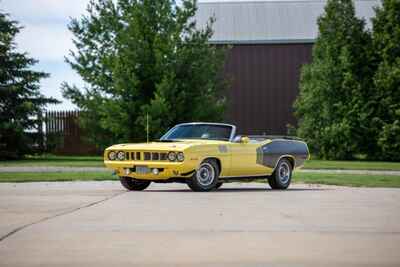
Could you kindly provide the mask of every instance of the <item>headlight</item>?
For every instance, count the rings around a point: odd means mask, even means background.
[[[112,151],[108,153],[108,159],[111,160],[115,160],[116,158],[116,152]]]
[[[125,158],[125,153],[122,151],[121,151],[117,153],[117,156],[118,160],[124,160]]]
[[[183,152],[178,152],[177,155],[177,157],[176,157],[178,161],[182,162],[183,160],[184,162],[184,156]]]
[[[176,159],[176,153],[174,152],[169,152],[167,156],[170,162],[171,161],[175,161]]]

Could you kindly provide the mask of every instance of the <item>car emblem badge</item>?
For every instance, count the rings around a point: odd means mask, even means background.
[[[219,152],[223,153],[227,153],[228,151],[227,146],[225,145],[220,145],[218,146]]]

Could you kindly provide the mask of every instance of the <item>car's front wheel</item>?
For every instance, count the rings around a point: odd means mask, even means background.
[[[284,158],[279,161],[277,165],[273,174],[268,178],[268,182],[272,189],[279,189],[277,190],[287,189],[290,184],[292,176],[292,172],[293,168],[291,163],[288,159]]]
[[[219,189],[223,184],[223,182],[218,182],[216,185],[215,189]]]
[[[188,179],[187,183],[188,185],[193,191],[200,192],[210,191],[215,189],[218,183],[219,171],[218,165],[216,164],[215,160],[209,159],[207,159],[202,162],[199,167],[196,171],[191,178]]]
[[[135,179],[130,177],[120,176],[119,178],[121,183],[127,190],[134,191],[141,191],[145,189],[149,186],[151,182],[149,181]]]

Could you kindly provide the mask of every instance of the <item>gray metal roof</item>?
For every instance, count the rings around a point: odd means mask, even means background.
[[[216,20],[213,27],[214,31],[214,35],[210,41],[212,43],[289,43],[312,42],[315,40],[318,34],[317,19],[323,12],[326,0],[289,0],[283,1],[276,0],[272,1],[235,1],[227,2],[199,2],[196,17],[198,27],[203,27],[211,16],[215,16]],[[373,7],[379,4],[379,0],[355,0],[356,16],[365,18],[369,28],[371,25],[370,19],[374,14]]]

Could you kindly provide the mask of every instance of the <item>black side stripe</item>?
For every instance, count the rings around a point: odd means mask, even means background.
[[[278,139],[271,142],[258,148],[257,149],[257,164],[258,164],[272,168],[276,168],[275,167],[278,161],[281,157],[285,155],[289,155],[294,158],[296,167],[302,166],[307,158],[309,154],[307,146],[304,142],[299,141],[295,140],[284,140]]]

